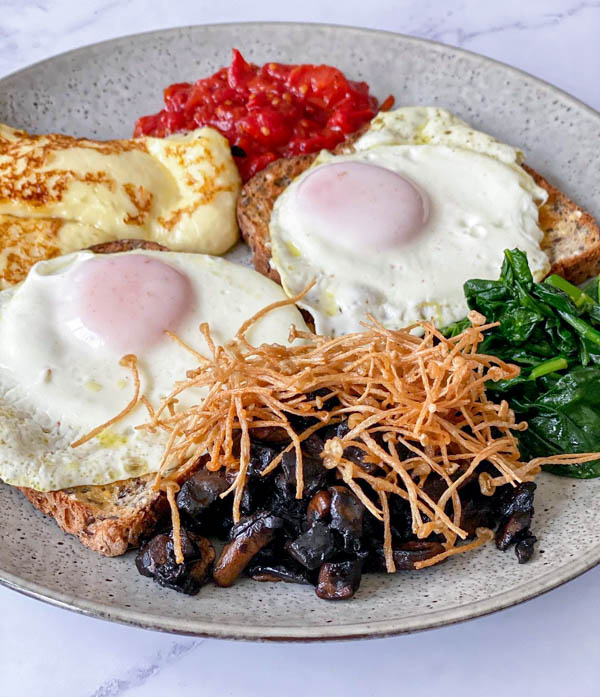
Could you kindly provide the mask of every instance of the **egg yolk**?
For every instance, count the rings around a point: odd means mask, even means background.
[[[303,179],[298,187],[296,203],[301,214],[308,217],[312,227],[322,235],[353,249],[365,249],[386,250],[406,244],[421,231],[427,219],[429,206],[427,199],[417,186],[408,179],[389,169],[363,162],[348,161],[322,165],[316,168]]]
[[[143,254],[109,255],[87,260],[75,270],[69,295],[68,323],[71,330],[77,337],[95,348],[106,348],[120,355],[127,353],[139,354],[164,339],[164,330],[175,330],[181,321],[191,310],[193,298],[191,283],[187,277],[169,265]]]

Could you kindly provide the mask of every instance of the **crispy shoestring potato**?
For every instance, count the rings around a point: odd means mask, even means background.
[[[271,426],[285,430],[290,444],[261,472],[264,477],[278,467],[286,451],[296,451],[296,498],[303,497],[302,441],[323,426],[347,420],[350,429],[344,436],[327,439],[322,455],[324,468],[337,470],[341,479],[384,526],[384,551],[387,571],[395,571],[388,500],[396,495],[410,503],[413,533],[421,540],[434,533],[443,536],[444,552],[414,565],[420,569],[440,562],[448,557],[477,547],[494,537],[491,530],[479,527],[475,540],[463,545],[468,533],[461,528],[460,486],[477,476],[483,494],[492,495],[498,486],[533,480],[544,464],[573,464],[597,458],[598,454],[561,455],[521,462],[515,433],[528,428],[525,422],[518,423],[506,400],[496,404],[486,396],[485,382],[514,378],[520,369],[495,357],[476,353],[486,331],[492,327],[480,313],[470,312],[471,327],[449,339],[427,321],[399,330],[388,330],[370,317],[363,332],[329,338],[290,328],[290,347],[267,343],[254,348],[245,337],[248,330],[270,310],[301,300],[302,295],[269,305],[243,324],[235,338],[224,346],[216,346],[206,323],[199,327],[212,353],[207,359],[169,333],[172,338],[198,358],[200,365],[179,382],[156,410],[145,400],[150,420],[137,428],[168,431],[169,439],[153,487],[166,491],[172,511],[176,559],[183,560],[173,476],[204,455],[208,471],[224,468],[237,473],[231,487],[222,496],[233,495],[233,519],[237,523],[249,462],[252,430]],[[203,387],[204,395],[194,406],[176,409],[180,394]],[[425,484],[430,476],[438,476],[447,486],[437,501],[428,496]],[[343,456],[350,445],[363,451],[370,471]],[[318,422],[297,434],[288,416],[314,417]],[[327,410],[323,404],[335,396],[337,405]],[[495,476],[484,470],[483,465],[494,467]]]

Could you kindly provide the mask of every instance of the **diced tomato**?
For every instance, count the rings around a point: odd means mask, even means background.
[[[169,110],[178,111],[182,110],[185,106],[188,100],[191,86],[189,83],[176,83],[171,85],[164,90],[164,101]]]
[[[139,117],[135,127],[135,136],[150,135],[159,137],[204,126],[216,128],[235,146],[234,157],[244,181],[276,159],[333,148],[349,134],[357,130],[372,119],[377,111],[378,102],[370,93],[367,83],[350,81],[335,67],[324,65],[288,65],[270,62],[260,67],[246,61],[238,50],[234,49],[230,66],[222,68],[210,77],[201,79],[194,83],[175,83],[164,90],[165,108],[157,114]],[[394,99],[388,98],[383,104],[390,105]]]

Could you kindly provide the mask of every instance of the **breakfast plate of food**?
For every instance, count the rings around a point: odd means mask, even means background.
[[[589,153],[600,135],[600,115],[550,85],[489,59],[435,43],[383,32],[300,23],[193,26],[117,39],[64,54],[0,79],[0,582],[32,596],[91,615],[163,631],[228,638],[303,640],[370,637],[422,630],[491,613],[550,590],[600,562],[600,227],[600,163]]]

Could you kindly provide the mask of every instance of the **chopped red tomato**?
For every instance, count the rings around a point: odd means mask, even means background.
[[[164,90],[165,108],[156,114],[139,118],[135,127],[135,136],[148,135],[160,137],[209,125],[221,132],[229,141],[244,182],[275,159],[333,148],[347,136],[371,120],[377,111],[378,102],[370,93],[367,83],[349,81],[337,68],[325,65],[289,65],[269,62],[262,67],[246,62],[239,51],[234,48],[231,65],[193,83],[175,83]],[[384,103],[388,109],[394,100],[389,97]]]

